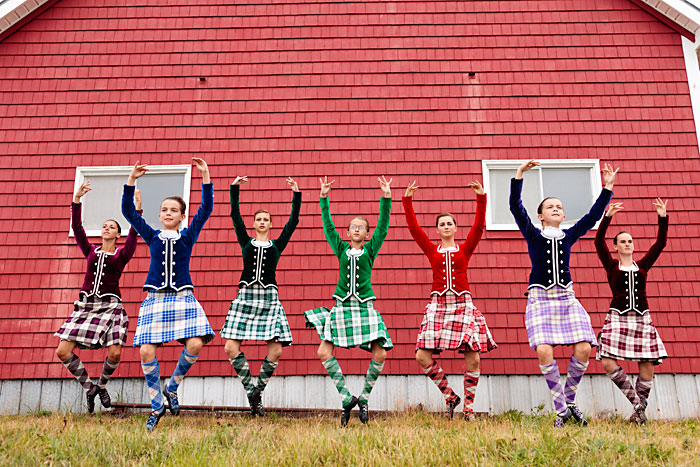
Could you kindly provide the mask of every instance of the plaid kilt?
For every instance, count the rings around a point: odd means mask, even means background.
[[[187,339],[193,337],[201,337],[205,344],[211,341],[214,337],[214,333],[209,323],[202,307],[193,295],[192,290],[187,289],[179,292],[169,291],[149,291],[147,297],[143,302],[140,308],[135,337],[133,346],[140,346],[146,344],[159,344],[175,340],[184,344]]]
[[[228,315],[221,331],[221,337],[225,339],[273,341],[280,342],[284,346],[291,345],[292,337],[286,315],[278,297],[278,290],[274,287],[264,288],[258,284],[250,286],[241,287],[235,300],[231,303]]]
[[[537,287],[529,288],[525,322],[530,346],[533,350],[539,345],[545,344],[554,346],[559,345],[569,345],[581,342],[590,342],[592,347],[597,345],[597,340],[591,325],[590,317],[575,296],[572,285],[565,289],[557,285],[547,290]]]
[[[315,328],[321,340],[328,341],[341,348],[350,348],[358,346],[363,350],[371,351],[371,342],[378,340],[381,346],[388,350],[394,347],[382,317],[378,311],[374,309],[372,300],[362,303],[354,297],[350,297],[343,302],[337,300],[335,306],[330,310],[326,307],[322,307],[311,310],[305,312],[306,328]]]
[[[668,355],[648,312],[641,315],[633,311],[622,314],[611,310],[607,316],[603,327],[598,337],[599,348],[597,350],[596,359],[600,361],[603,357],[635,361],[651,361],[656,365],[660,364]]]
[[[438,353],[442,350],[458,350],[461,354],[469,350],[483,353],[491,351],[497,347],[484,318],[480,311],[473,305],[471,296],[467,293],[459,295],[449,292],[444,295],[432,294],[430,302],[426,305],[424,317],[417,340],[416,349],[433,350],[434,353]]]
[[[126,345],[128,325],[128,316],[122,304],[121,300],[113,296],[105,296],[101,298],[94,295],[88,296],[81,294],[80,300],[74,302],[74,310],[72,314],[54,335],[62,340],[76,342],[78,348],[89,349],[98,349],[115,345]]]

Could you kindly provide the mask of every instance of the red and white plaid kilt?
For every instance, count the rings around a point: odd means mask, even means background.
[[[431,301],[426,305],[424,317],[417,340],[416,349],[433,350],[435,354],[443,350],[459,350],[460,354],[470,350],[485,353],[497,348],[484,318],[480,311],[474,306],[470,295],[466,293],[459,296],[449,292],[442,296],[435,294],[431,296]]]
[[[607,316],[603,328],[598,336],[599,347],[596,356],[599,361],[604,357],[615,359],[638,361],[651,361],[656,365],[660,364],[668,355],[664,346],[653,323],[649,311],[641,315],[633,311],[622,314],[611,310]]]
[[[81,298],[74,303],[74,312],[54,335],[63,340],[76,342],[78,348],[91,349],[97,349],[117,345],[126,346],[128,323],[128,316],[123,307],[121,300],[113,296],[105,296],[101,298],[94,296],[85,297],[81,293]]]

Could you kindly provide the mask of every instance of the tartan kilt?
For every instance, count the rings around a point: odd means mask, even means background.
[[[633,311],[622,314],[612,310],[607,315],[603,328],[598,337],[599,348],[597,350],[596,359],[600,361],[604,357],[617,360],[650,361],[657,365],[668,357],[665,347],[656,329],[648,312],[641,315]]]
[[[438,353],[443,350],[458,350],[461,354],[469,350],[485,353],[497,348],[483,315],[473,304],[471,296],[467,293],[459,295],[449,292],[444,295],[432,294],[430,302],[426,305],[423,319],[417,341],[416,350],[423,349]]]
[[[214,333],[202,307],[196,299],[189,288],[179,292],[171,291],[150,291],[140,307],[136,331],[134,338],[134,346],[140,346],[146,344],[160,344],[175,340],[183,344],[190,337],[201,337],[205,345],[214,338]]]
[[[293,339],[285,312],[279,300],[277,288],[271,286],[266,288],[256,284],[251,286],[241,287],[235,300],[231,303],[228,315],[220,334],[224,339],[269,341],[280,342],[284,346],[290,345]]]
[[[530,288],[529,290],[525,321],[530,347],[535,350],[538,345],[570,345],[580,342],[590,342],[592,346],[597,346],[597,340],[591,325],[590,317],[575,296],[572,285],[566,288],[555,286],[547,290],[537,287]]]
[[[95,295],[87,296],[81,294],[80,299],[74,302],[74,310],[66,321],[54,335],[62,340],[76,342],[77,348],[90,349],[98,349],[115,345],[126,346],[128,324],[128,317],[120,299],[114,296],[105,296],[101,298]]]
[[[393,344],[381,315],[373,306],[372,300],[362,303],[354,297],[350,297],[343,301],[337,300],[335,306],[330,310],[326,307],[322,307],[311,310],[305,312],[306,328],[315,328],[321,340],[329,341],[336,347],[346,348],[359,347],[364,350],[371,351],[371,342],[378,341],[383,348],[388,350],[393,348]]]

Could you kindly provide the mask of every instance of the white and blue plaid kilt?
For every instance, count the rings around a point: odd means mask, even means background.
[[[284,346],[291,345],[292,337],[287,318],[284,310],[278,298],[278,290],[274,287],[265,288],[257,284],[241,287],[236,298],[231,304],[226,320],[220,334],[223,339],[269,341],[280,342]]]
[[[134,338],[134,346],[140,346],[146,344],[158,344],[176,340],[184,344],[187,338],[200,337],[205,344],[209,342],[214,338],[214,334],[203,309],[190,290],[184,290],[179,292],[149,291],[147,297],[143,302],[140,308],[136,331]]]
[[[530,288],[529,290],[525,321],[530,347],[535,350],[538,345],[570,345],[580,342],[590,342],[592,346],[597,346],[597,340],[588,314],[575,296],[573,286],[566,288],[555,286],[547,290],[537,287]]]

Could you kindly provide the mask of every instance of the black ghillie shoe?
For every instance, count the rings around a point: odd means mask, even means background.
[[[251,394],[248,395],[248,399],[250,407],[251,415],[254,416],[260,416],[264,415],[262,404],[262,400],[261,402],[262,397],[261,393],[256,386]]]
[[[454,418],[453,417],[455,408],[461,403],[461,398],[456,394],[454,394],[454,398],[446,402],[447,408],[447,414],[450,419]]]
[[[163,393],[168,403],[169,409],[172,415],[178,416],[180,412],[179,402],[177,393],[170,392],[167,388],[163,388]]]
[[[104,408],[110,408],[111,406],[111,399],[108,392],[107,392],[106,388],[99,388],[98,392],[101,404]]]
[[[343,410],[341,414],[341,426],[346,427],[351,416],[351,411],[360,401],[354,396],[352,396],[351,402],[344,406],[343,405]]]
[[[146,429],[150,431],[154,430],[158,424],[160,419],[165,415],[166,409],[164,405],[158,410],[152,411],[147,421]]]
[[[360,401],[358,401],[359,415],[360,420],[363,424],[367,424],[369,419],[368,408],[368,404]]]
[[[648,403],[646,399],[641,399],[641,402],[634,407],[634,411],[629,420],[630,422],[635,423],[641,425],[646,423],[647,417],[645,411],[647,407]]]
[[[87,403],[87,407],[88,413],[93,413],[95,408],[95,399],[97,396],[99,391],[99,387],[97,385],[93,385],[91,389],[86,393]]]
[[[588,425],[588,421],[584,415],[578,408],[575,404],[568,404],[568,408],[571,413],[572,418],[583,426],[587,426]]]
[[[464,413],[464,420],[469,422],[474,421],[476,420],[476,416],[473,410],[469,409],[471,410],[465,410]]]
[[[553,426],[556,428],[562,428],[564,425],[573,415],[571,410],[567,408],[567,412],[563,415],[557,414],[556,418],[555,418]]]
[[[264,417],[265,413],[262,401],[262,392],[258,392],[258,395],[255,406],[256,415],[260,417]]]

